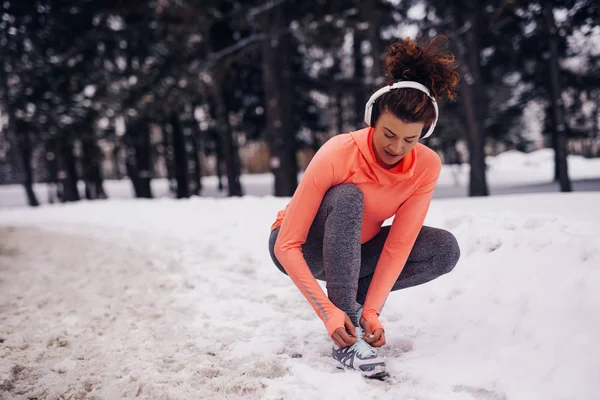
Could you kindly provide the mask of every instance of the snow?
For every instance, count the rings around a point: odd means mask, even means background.
[[[84,93],[86,97],[93,97],[95,94],[97,90],[97,87],[94,85],[87,85],[84,89]]]
[[[0,399],[119,399],[280,399],[478,399],[596,399],[600,384],[599,316],[600,298],[600,192],[503,196],[480,199],[435,199],[425,223],[453,231],[462,247],[462,258],[453,272],[427,284],[391,294],[381,317],[389,342],[382,350],[393,376],[390,382],[366,381],[353,372],[338,370],[329,355],[331,348],[324,327],[295,286],[272,264],[267,249],[269,227],[278,211],[288,200],[269,196],[228,199],[205,198],[140,200],[122,199],[31,208],[4,208],[0,213]]]
[[[524,153],[516,151],[509,151],[502,153],[495,157],[487,157],[486,162],[489,168],[486,175],[491,188],[502,188],[513,185],[532,185],[552,181],[554,174],[554,151],[550,149],[543,149],[528,153]],[[573,180],[600,179],[600,159],[589,159],[579,156],[570,155],[568,159],[569,176]],[[442,172],[441,185],[448,184],[450,180],[447,174],[451,168],[447,168]],[[461,177],[461,182],[467,184],[469,174],[465,172]]]
[[[273,179],[267,175],[242,176],[242,182],[249,197],[221,199],[213,176],[203,179],[206,196],[182,200],[169,199],[166,180],[152,182],[157,200],[133,200],[129,181],[106,181],[110,200],[25,207],[22,186],[0,187],[0,400],[11,399],[288,399],[430,399],[435,400],[596,399],[600,384],[600,316],[600,214],[599,161],[570,157],[569,167],[572,178],[592,182],[589,192],[507,195],[484,198],[463,198],[469,170],[464,165],[455,184],[453,167],[445,166],[426,224],[450,230],[458,239],[463,254],[454,271],[430,283],[391,294],[381,316],[389,342],[382,350],[392,374],[391,382],[367,381],[352,372],[337,370],[325,328],[295,286],[271,262],[267,248],[269,228],[277,213],[289,200],[268,195]],[[509,152],[488,160],[488,180],[493,193],[557,191],[551,184],[553,152],[544,150],[528,154]],[[41,201],[45,199],[45,185],[35,186]]]
[[[515,151],[504,152],[495,157],[488,157],[486,162],[488,166],[487,179],[491,194],[505,194],[551,192],[558,192],[558,185],[553,182],[554,168],[554,152],[550,149],[542,149],[527,154]],[[587,159],[583,157],[571,155],[569,159],[569,174],[574,183],[574,191],[600,191],[600,159]],[[459,167],[447,165],[443,166],[435,196],[437,198],[464,197],[468,195],[469,167],[466,163]],[[241,175],[241,182],[245,194],[253,196],[270,196],[274,185],[272,174]],[[5,185],[0,187],[0,208],[25,206],[27,201],[23,187],[19,185]],[[129,199],[134,196],[132,185],[128,179],[122,180],[105,180],[104,186],[109,198]],[[202,197],[224,198],[228,191],[218,191],[217,179],[214,175],[202,178],[203,190]],[[170,197],[167,179],[154,179],[151,183],[154,196],[158,198]],[[48,188],[46,184],[35,184],[34,189],[41,203],[48,203]],[[84,193],[83,183],[79,182],[80,194]]]

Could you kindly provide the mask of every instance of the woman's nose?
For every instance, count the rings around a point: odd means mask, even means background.
[[[403,145],[399,144],[393,144],[391,145],[390,146],[390,150],[393,154],[400,155],[398,154],[403,154]]]

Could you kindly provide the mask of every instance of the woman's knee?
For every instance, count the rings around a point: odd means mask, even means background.
[[[325,194],[323,202],[331,206],[333,205],[342,204],[344,209],[350,209],[362,212],[364,204],[364,195],[361,189],[357,186],[353,184],[340,184],[330,188]]]
[[[461,253],[459,244],[455,236],[449,231],[441,230],[439,234],[440,234],[439,243],[440,248],[438,253],[441,264],[442,273],[448,273],[452,271],[460,259]]]
[[[271,232],[269,239],[269,253],[273,262],[278,269],[283,273],[287,275],[287,273],[277,258],[275,254],[275,248],[276,242],[280,228],[277,228]]]

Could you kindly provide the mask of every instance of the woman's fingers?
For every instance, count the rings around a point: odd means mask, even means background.
[[[346,330],[350,333],[352,337],[357,338],[357,335],[355,327],[348,315],[346,313],[345,318],[345,326]]]
[[[345,347],[354,344],[356,341],[356,337],[351,336],[346,330],[348,328],[344,327],[345,328],[339,328],[333,333],[332,338],[336,345],[340,347]],[[377,328],[373,334],[367,334],[362,338],[373,347],[380,347],[386,344],[385,333],[382,328]]]
[[[337,332],[334,332],[331,337],[335,344],[339,347],[344,347],[341,340],[338,335]]]
[[[346,345],[345,341],[341,336],[340,334],[336,332],[334,335],[336,339],[336,344],[340,347],[346,347]]]
[[[378,339],[374,334],[365,334],[363,338],[367,343],[371,344],[375,343]]]
[[[356,338],[351,336],[347,333],[345,329],[344,329],[342,333],[340,335],[343,341],[344,341],[344,345],[347,346],[351,345],[355,343],[357,339]]]
[[[332,338],[337,345],[341,347],[345,347],[355,343],[356,342],[356,338],[351,336],[346,332],[346,328],[342,327],[335,330],[332,336]]]
[[[373,335],[374,337],[371,344],[374,347],[380,347],[386,344],[385,336],[385,333],[382,328],[377,328]]]
[[[361,324],[364,330],[364,334],[363,338],[367,343],[371,344],[377,341],[379,337],[375,334],[379,329],[376,330],[376,332],[372,332],[370,328],[370,324],[366,319],[362,318],[361,319]]]
[[[376,329],[374,333],[370,334],[369,333],[365,333],[364,337],[363,337],[365,341],[375,347],[378,347],[385,344],[385,340],[384,333],[383,329],[379,328],[377,329]],[[383,344],[379,344],[382,339],[383,339]]]
[[[365,334],[365,336],[370,336],[372,333],[370,327],[370,323],[363,317],[361,317],[360,323],[364,330]]]

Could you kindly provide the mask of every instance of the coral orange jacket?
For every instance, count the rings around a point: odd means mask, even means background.
[[[330,336],[339,328],[344,326],[344,313],[330,301],[310,271],[301,251],[325,193],[333,186],[345,183],[354,184],[362,190],[364,197],[364,208],[361,243],[367,242],[377,234],[386,220],[394,216],[390,232],[377,265],[364,305],[362,315],[369,323],[373,332],[378,328],[383,328],[378,318],[385,301],[405,264],[426,216],[441,168],[440,158],[434,151],[419,143],[398,165],[391,169],[384,169],[376,160],[372,147],[373,128],[367,128],[335,136],[327,141],[317,152],[309,164],[291,200],[284,210],[279,211],[271,229],[280,228],[274,251],[275,255],[290,277],[324,323]]]

